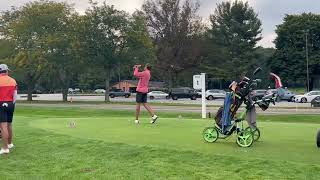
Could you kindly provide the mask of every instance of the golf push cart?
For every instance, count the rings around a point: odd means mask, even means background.
[[[233,82],[229,87],[232,92],[228,93],[224,101],[224,106],[220,107],[215,117],[215,122],[214,126],[205,128],[203,131],[203,139],[207,142],[211,143],[215,142],[219,139],[225,139],[233,134],[236,134],[236,143],[241,147],[249,147],[256,141],[260,138],[260,131],[256,125],[256,116],[255,105],[257,105],[264,111],[268,109],[270,103],[275,104],[277,97],[276,93],[271,94],[264,97],[260,100],[253,101],[251,97],[251,92],[258,86],[256,85],[262,81],[259,79],[254,79],[257,73],[261,71],[261,68],[257,68],[253,73],[252,78],[244,77],[240,83]],[[238,116],[236,116],[236,112],[243,103],[246,105],[244,111]],[[243,121],[248,117],[248,122],[249,126],[245,128]]]

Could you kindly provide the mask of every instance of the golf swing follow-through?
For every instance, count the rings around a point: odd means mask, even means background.
[[[143,71],[141,72],[139,72],[139,67],[140,69],[141,65],[136,65],[132,68],[134,68],[134,76],[139,79],[139,81],[136,90],[136,118],[135,123],[138,124],[140,123],[139,119],[141,103],[144,106],[151,116],[151,123],[153,124],[157,121],[158,117],[154,112],[147,102],[147,94],[149,90],[149,83],[151,76],[151,65],[147,63],[145,66]]]

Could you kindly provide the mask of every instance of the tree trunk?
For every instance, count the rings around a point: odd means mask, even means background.
[[[310,91],[312,91],[314,87],[314,79],[316,79],[312,77],[311,76],[309,85],[310,87]]]
[[[171,71],[170,70],[168,74],[169,78],[168,76],[169,80],[169,89],[175,88],[174,87],[174,83],[173,72]]]
[[[68,76],[69,76],[71,75],[67,73],[67,70],[63,69],[61,69],[59,73],[59,77],[61,82],[62,88],[62,100],[63,102],[67,102],[68,100],[68,92],[70,81]]]
[[[174,72],[173,81],[173,85],[175,86],[179,86],[180,84],[180,82],[178,82],[178,72]]]
[[[32,92],[34,88],[33,84],[31,83],[30,82],[27,86],[27,101],[32,101]]]
[[[107,70],[106,74],[105,89],[105,102],[110,102],[109,94],[110,84],[110,70]]]
[[[62,91],[63,98],[63,102],[67,102],[68,101],[67,97],[68,99],[68,87],[64,87]]]

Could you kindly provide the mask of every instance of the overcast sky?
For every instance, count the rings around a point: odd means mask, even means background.
[[[274,32],[276,25],[281,24],[283,18],[285,14],[299,14],[303,12],[310,12],[320,14],[320,0],[242,0],[244,1],[248,1],[258,14],[260,19],[262,20],[263,34],[262,32],[263,38],[258,44],[264,47],[274,47],[273,41],[276,36]],[[115,5],[116,8],[127,11],[131,13],[137,9],[141,9],[140,8],[144,0],[107,0],[107,3]],[[201,7],[199,13],[203,18],[204,20],[208,20],[209,15],[213,13],[217,3],[224,1],[225,0],[199,0]],[[25,3],[33,0],[0,0],[0,11],[8,10],[12,6],[19,6]],[[80,12],[84,12],[88,5],[88,0],[64,0],[74,5],[75,9]],[[94,0],[99,2],[103,2],[105,0]],[[64,1],[62,0],[54,0],[57,1]]]

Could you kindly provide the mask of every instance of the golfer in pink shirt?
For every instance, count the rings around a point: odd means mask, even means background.
[[[139,67],[141,67],[141,65],[135,65],[134,68],[134,76],[139,79],[138,85],[136,89],[137,94],[136,95],[136,118],[135,123],[138,124],[140,123],[139,119],[140,111],[140,107],[142,103],[144,107],[145,107],[150,114],[151,116],[151,123],[154,124],[158,118],[158,117],[147,103],[147,94],[149,90],[149,81],[151,76],[150,71],[151,71],[151,67],[150,64],[146,64],[144,70],[145,71],[139,72]]]

